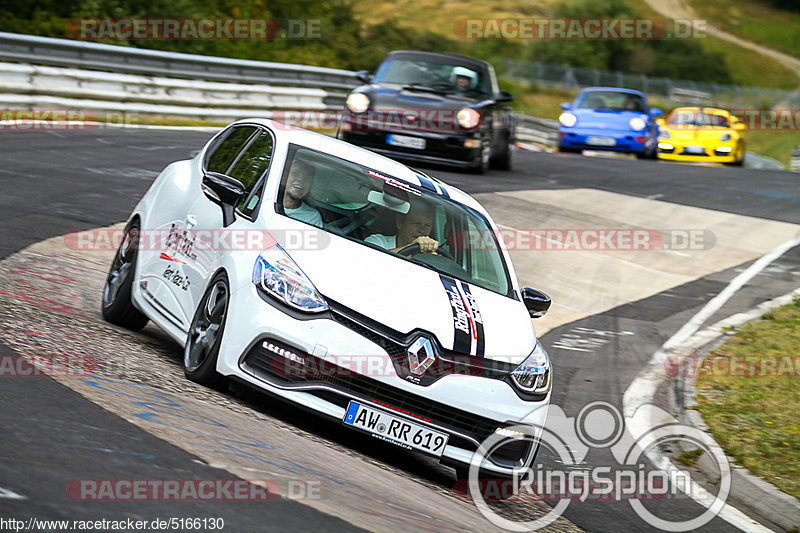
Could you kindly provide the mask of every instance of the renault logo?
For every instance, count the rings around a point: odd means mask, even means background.
[[[421,336],[414,341],[408,349],[408,359],[410,372],[418,376],[423,374],[435,361],[435,349],[431,339]]]

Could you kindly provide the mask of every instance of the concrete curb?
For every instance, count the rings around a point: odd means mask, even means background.
[[[748,508],[786,530],[790,530],[800,528],[800,501],[766,481],[756,476],[744,467],[735,464],[735,459],[728,457],[731,464],[731,489],[730,498],[736,501],[737,506]],[[770,309],[791,303],[795,297],[800,296],[800,287],[792,292],[763,303],[749,311],[733,315],[697,333],[686,342],[683,348],[688,349],[685,353],[699,354],[704,357],[710,351],[709,346],[718,343],[726,334],[726,328],[739,327],[759,318]],[[680,421],[705,433],[713,440],[709,429],[699,412],[690,408],[696,405],[695,377],[690,375],[685,379],[679,374],[675,379],[674,388],[673,407],[680,412]],[[700,460],[696,466],[705,474],[711,477],[717,475],[711,463]],[[698,366],[702,363],[701,359],[693,363]]]

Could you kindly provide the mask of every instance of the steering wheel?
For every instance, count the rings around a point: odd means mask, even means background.
[[[419,253],[421,253],[421,249],[419,243],[412,243],[397,251],[397,253],[404,256],[410,257]],[[440,247],[436,250],[436,254],[440,255],[451,261],[455,262],[455,260],[451,253],[445,250]]]

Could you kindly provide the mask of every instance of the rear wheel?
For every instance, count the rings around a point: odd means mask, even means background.
[[[134,220],[125,228],[123,239],[113,261],[104,286],[102,300],[102,315],[106,321],[135,331],[142,329],[148,321],[148,317],[133,306],[131,295],[140,239],[140,226],[138,220]]]
[[[216,370],[217,361],[228,312],[230,292],[227,276],[223,273],[219,273],[212,281],[200,302],[190,327],[184,351],[184,369],[186,377],[192,381],[211,387],[218,387],[223,381],[223,377]]]

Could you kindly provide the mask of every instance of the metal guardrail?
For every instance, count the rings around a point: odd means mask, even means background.
[[[360,84],[353,71],[311,66],[257,61],[148,50],[136,48],[0,32],[0,60],[116,72],[242,83],[250,83],[344,90],[348,90]]]

